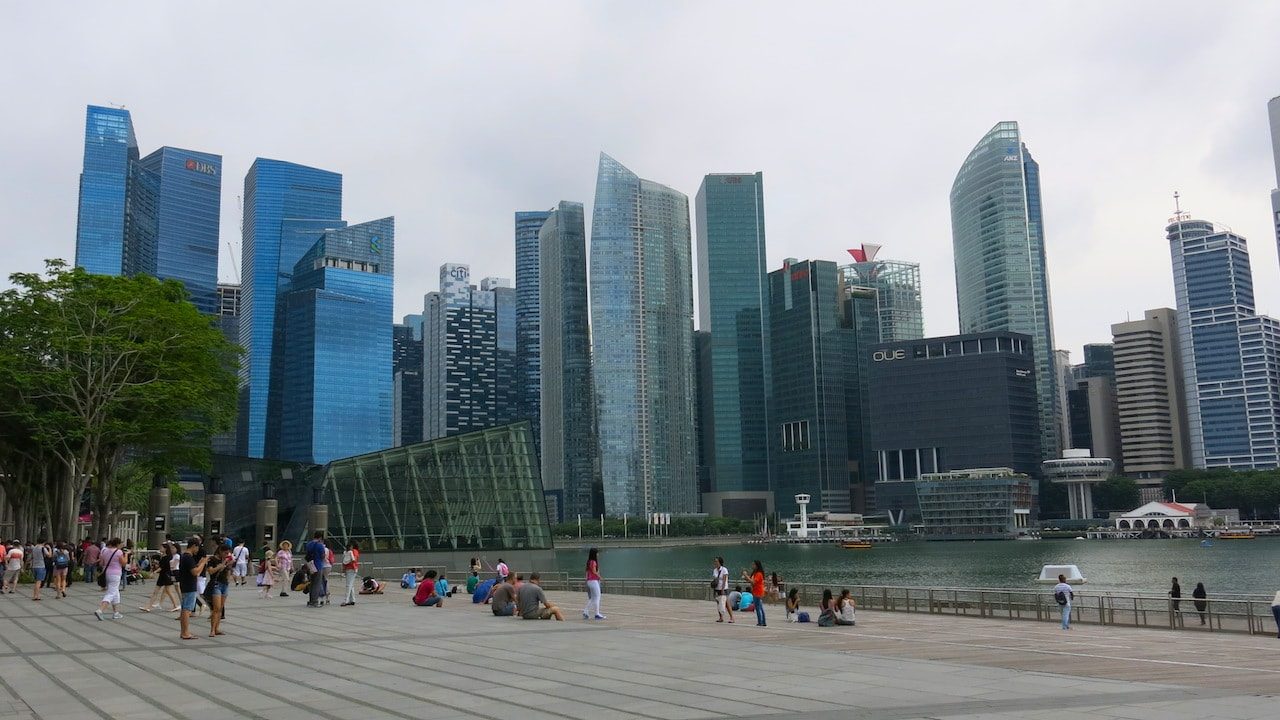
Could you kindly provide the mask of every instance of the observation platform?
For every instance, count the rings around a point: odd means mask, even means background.
[[[138,612],[152,585],[125,590],[125,619],[99,622],[92,615],[98,589],[78,582],[67,599],[32,602],[27,595],[0,595],[0,718],[251,718],[336,720],[382,718],[421,720],[484,717],[685,720],[704,718],[906,719],[911,718],[1274,718],[1280,684],[1280,642],[1274,636],[1187,632],[1087,625],[1065,632],[1050,623],[859,610],[857,628],[786,624],[781,605],[767,605],[769,627],[755,627],[753,615],[739,614],[737,624],[718,624],[710,602],[604,594],[605,622],[584,622],[580,615],[583,593],[549,592],[569,617],[565,623],[498,618],[460,594],[439,609],[413,607],[406,590],[362,597],[355,607],[306,608],[300,594],[261,600],[253,587],[231,590],[224,637],[207,638],[207,622],[193,621],[194,641],[180,641],[174,612]]]

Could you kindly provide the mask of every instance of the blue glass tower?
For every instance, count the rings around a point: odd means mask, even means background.
[[[516,347],[515,368],[518,417],[532,421],[535,443],[540,443],[541,354],[540,291],[540,270],[539,232],[551,211],[522,211],[515,213],[515,293]]]
[[[1255,469],[1276,467],[1280,460],[1276,428],[1280,426],[1280,324],[1275,319],[1256,315],[1250,262],[1245,238],[1209,223],[1179,214],[1166,229],[1171,249],[1192,461],[1193,466]]]
[[[130,114],[127,110],[89,105],[87,109],[83,165],[80,181],[76,241],[76,265],[96,274],[117,275],[124,273],[125,259],[124,244],[127,189],[130,171],[140,156]]]
[[[593,214],[589,277],[602,477],[605,511],[612,516],[643,516],[653,512],[686,513],[698,511],[695,444],[691,248],[688,197],[664,185],[640,178],[608,155],[600,155]]]
[[[326,231],[295,265],[285,303],[285,324],[283,345],[281,459],[321,464],[334,460],[392,447],[392,307],[394,264],[394,218],[387,218]]]
[[[766,350],[769,342],[769,293],[767,278],[762,173],[748,174],[712,174],[705,177],[696,196],[698,279],[700,330],[710,332],[709,363],[711,387],[705,389],[710,406],[701,435],[712,445],[704,450],[710,465],[714,492],[769,491],[768,394],[771,364]]]
[[[327,229],[341,227],[342,178],[341,174],[276,160],[257,158],[245,179],[242,230],[242,277],[240,331],[240,344],[247,352],[240,369],[241,387],[239,432],[241,453],[251,457],[278,457],[280,409],[278,339],[277,327],[283,327],[281,297],[290,284],[295,265]]]
[[[1058,458],[1060,439],[1057,382],[1038,166],[1023,143],[1017,122],[998,122],[971,151],[955,177],[950,196],[954,258],[961,334],[1008,330],[1032,336],[1035,358],[1043,458]]]
[[[202,312],[213,314],[218,311],[217,278],[222,162],[219,155],[163,146],[139,161],[140,167],[152,176],[156,185],[154,261],[148,272],[160,278],[181,280],[194,303]]]

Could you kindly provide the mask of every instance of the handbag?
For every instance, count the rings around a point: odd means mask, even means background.
[[[106,570],[111,564],[118,552],[117,550],[110,555],[107,561],[104,565],[101,572],[97,574],[96,581],[99,587],[105,590],[107,586]]]
[[[318,572],[315,562],[310,559],[306,564],[306,569],[308,573],[314,574]]]

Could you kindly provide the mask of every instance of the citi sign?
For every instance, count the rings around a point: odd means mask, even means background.
[[[881,362],[905,359],[907,353],[902,348],[895,350],[878,350],[873,352],[872,359],[875,362]]]
[[[214,164],[205,162],[198,161],[194,159],[187,158],[184,165],[186,170],[200,173],[208,175],[218,175],[218,169]]]

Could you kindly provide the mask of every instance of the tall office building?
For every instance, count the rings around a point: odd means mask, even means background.
[[[1280,246],[1280,95],[1271,99],[1268,103],[1269,122],[1273,148],[1273,162],[1275,170],[1277,187],[1271,193],[1271,202],[1273,213],[1273,222],[1275,229],[1278,249]]]
[[[541,334],[540,338],[541,412],[541,474],[551,516],[560,521],[581,514],[592,518],[603,511],[595,396],[591,349],[590,311],[588,303],[586,230],[583,205],[575,202],[560,202],[541,225],[538,236]]]
[[[1070,412],[1068,393],[1075,386],[1074,375],[1074,369],[1070,361],[1070,350],[1054,349],[1055,363],[1054,367],[1057,380],[1055,387],[1058,400],[1057,408],[1058,412],[1057,424],[1060,446],[1065,449],[1072,447]]]
[[[479,288],[471,285],[469,265],[445,263],[440,270],[440,290],[426,295],[423,329],[423,436],[429,440],[490,428],[515,421],[517,412],[514,389],[515,363],[515,291],[505,279],[485,278]]]
[[[856,262],[841,268],[846,283],[852,286],[868,287],[876,291],[880,338],[882,342],[918,339],[924,336],[923,314],[919,263],[876,259],[880,245],[863,244],[860,248],[848,250]]]
[[[515,288],[516,298],[515,313],[516,327],[515,390],[519,418],[532,422],[535,444],[540,444],[541,353],[540,348],[540,295],[541,289],[539,231],[552,211],[517,211],[515,215],[514,235],[515,243]]]
[[[141,159],[129,111],[123,109],[89,106],[87,110],[84,161],[81,177],[75,264],[93,273],[113,275],[145,274],[183,282],[194,304],[204,313],[217,314],[217,273],[221,183],[221,156],[165,146]]]
[[[295,264],[284,304],[282,395],[281,459],[319,464],[392,447],[392,310],[394,263],[394,219],[390,217],[326,231]]]
[[[1114,324],[1110,328],[1113,336],[1117,403],[1122,452],[1127,475],[1136,479],[1144,494],[1144,502],[1162,499],[1161,481],[1168,472],[1192,466],[1183,386],[1184,382],[1176,311],[1168,307],[1146,311],[1143,319]]]
[[[994,331],[1013,331],[1031,336],[1034,348],[1043,458],[1058,458],[1060,440],[1057,383],[1053,354],[1054,344],[1040,192],[1039,167],[1023,143],[1017,122],[999,122],[977,143],[962,165],[953,184],[950,196],[960,331],[964,334]]]
[[[698,511],[694,433],[693,308],[688,197],[666,186],[642,179],[602,152],[598,169],[590,248],[590,286],[593,349],[605,512],[614,516],[643,516],[653,512],[687,513]]]
[[[393,326],[393,347],[392,362],[393,384],[393,438],[396,447],[423,441],[423,394],[422,371],[423,367],[422,314],[405,316],[402,323]]]
[[[1177,308],[1178,344],[1181,351],[1192,462],[1195,467],[1250,469],[1270,468],[1277,466],[1280,419],[1280,322],[1255,313],[1251,270],[1246,241],[1242,236],[1180,212],[1166,228],[1171,251]]]
[[[245,178],[242,229],[242,273],[240,345],[247,351],[240,368],[241,394],[238,426],[240,453],[249,457],[279,457],[279,427],[281,412],[279,343],[283,335],[283,295],[287,291],[297,262],[308,252],[326,229],[341,227],[342,179],[341,174],[276,160],[257,158]]]
[[[696,196],[699,329],[709,332],[709,386],[703,388],[709,407],[702,430],[713,490],[721,494],[738,491],[761,492],[770,490],[768,439],[768,389],[771,385],[768,349],[768,298],[762,173],[748,174],[710,174],[705,177]]]
[[[240,284],[236,283],[218,283],[216,287],[217,304],[216,323],[226,340],[231,343],[239,345]],[[234,426],[226,432],[217,434],[212,439],[213,453],[223,455],[237,455],[237,434]]]
[[[880,342],[876,297],[873,289],[848,286],[835,263],[826,261],[787,261],[781,269],[769,273],[770,299],[769,313],[773,373],[771,425],[768,429],[775,506],[784,517],[797,511],[794,496],[803,492],[818,500],[822,510],[839,513],[866,508],[865,484],[873,479],[864,441],[868,382],[862,351]]]

